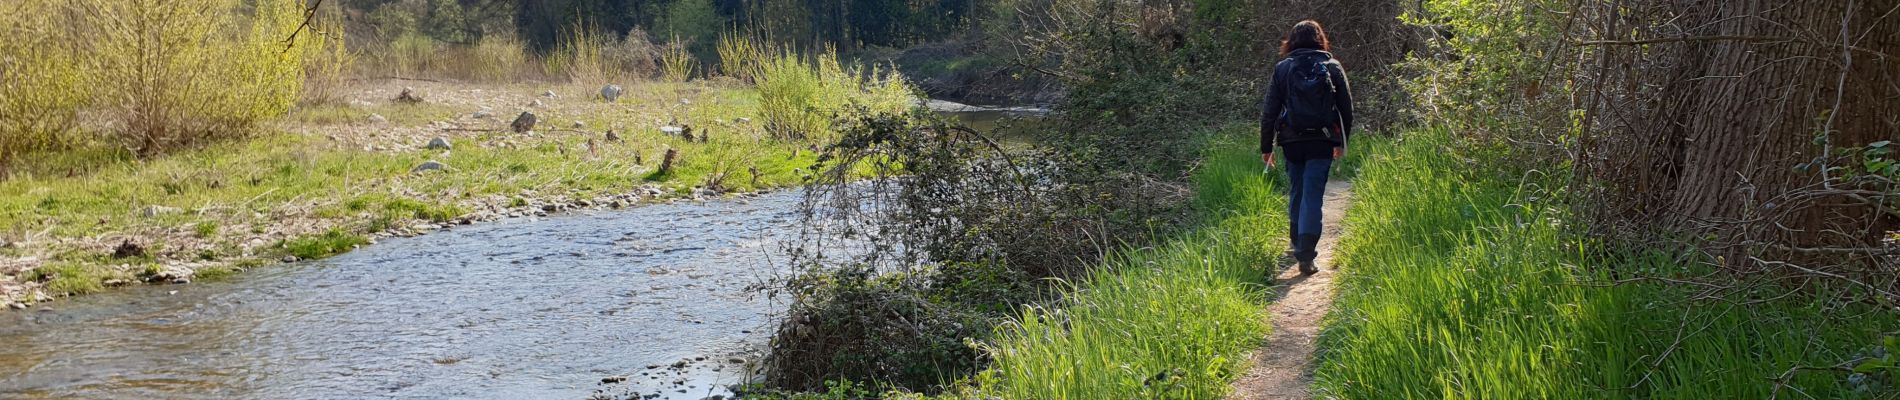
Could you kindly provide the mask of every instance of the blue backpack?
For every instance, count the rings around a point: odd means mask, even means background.
[[[1292,70],[1291,81],[1287,84],[1286,113],[1286,123],[1293,132],[1303,135],[1318,134],[1325,135],[1327,129],[1335,126],[1339,121],[1336,98],[1337,89],[1332,81],[1331,73],[1326,64],[1327,57],[1302,56],[1293,58],[1296,64]]]

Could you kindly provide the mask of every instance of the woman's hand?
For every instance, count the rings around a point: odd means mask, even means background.
[[[1268,170],[1276,167],[1276,161],[1272,153],[1265,153],[1261,156]]]
[[[1338,159],[1344,159],[1346,154],[1345,147],[1343,146],[1337,146],[1332,149],[1333,158],[1337,160]]]

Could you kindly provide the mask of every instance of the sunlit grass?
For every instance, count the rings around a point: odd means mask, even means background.
[[[1661,398],[1688,399],[1769,398],[1775,389],[1774,378],[1796,366],[1833,366],[1877,346],[1883,334],[1900,327],[1888,313],[1866,313],[1869,308],[1798,299],[1804,296],[1743,306],[1731,299],[1692,301],[1694,288],[1643,283],[1606,286],[1608,269],[1664,274],[1697,273],[1661,254],[1619,254],[1564,232],[1558,206],[1534,201],[1538,173],[1512,174],[1468,160],[1488,157],[1454,145],[1443,131],[1412,132],[1400,145],[1375,147],[1355,185],[1356,203],[1346,222],[1350,234],[1341,242],[1338,296],[1322,338],[1316,385],[1321,397],[1352,398],[1510,399]],[[1850,374],[1837,372],[1799,373],[1780,394],[1785,398],[1878,398],[1892,393],[1850,382]]]

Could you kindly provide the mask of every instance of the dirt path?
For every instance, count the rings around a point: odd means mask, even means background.
[[[1323,210],[1325,230],[1319,243],[1317,263],[1322,271],[1309,276],[1302,276],[1295,267],[1286,267],[1275,279],[1276,287],[1269,310],[1272,332],[1252,355],[1253,368],[1237,381],[1229,399],[1311,399],[1312,363],[1321,321],[1331,307],[1334,270],[1333,255],[1341,233],[1339,228],[1351,199],[1350,182],[1334,181],[1328,184]]]

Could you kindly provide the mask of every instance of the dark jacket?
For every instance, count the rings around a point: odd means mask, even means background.
[[[1295,142],[1313,140],[1329,140],[1336,146],[1345,146],[1353,128],[1352,97],[1346,73],[1338,61],[1328,52],[1314,49],[1300,49],[1294,51],[1276,65],[1264,99],[1265,105],[1261,120],[1260,153],[1271,154],[1275,146]],[[1291,80],[1300,58],[1316,58],[1329,69],[1338,93],[1335,97],[1339,114],[1339,124],[1332,129],[1332,134],[1322,137],[1296,135],[1285,127],[1285,106],[1288,93],[1287,84]]]

